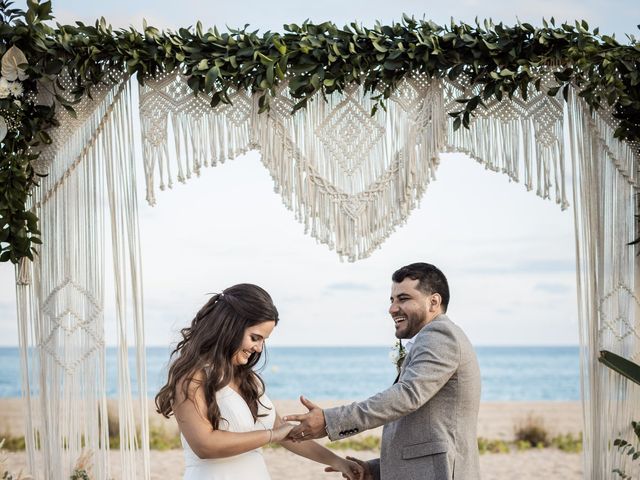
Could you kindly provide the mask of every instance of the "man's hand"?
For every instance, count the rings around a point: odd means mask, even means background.
[[[326,425],[323,412],[321,408],[302,396],[300,398],[301,403],[310,411],[306,414],[288,415],[282,418],[286,422],[291,421],[300,422],[300,424],[292,429],[287,438],[295,442],[325,437],[327,434],[325,429]]]

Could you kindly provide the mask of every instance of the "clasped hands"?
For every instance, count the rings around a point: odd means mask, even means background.
[[[320,407],[301,395],[300,402],[308,409],[308,413],[302,414],[293,414],[284,416],[282,421],[289,422],[300,422],[297,426],[293,427],[289,433],[286,439],[296,442],[322,438],[327,436],[326,424],[323,411]],[[349,467],[350,472],[346,473],[343,468],[338,468],[331,466],[325,468],[325,472],[341,472],[344,479],[357,478],[363,480],[372,480],[373,478],[367,464],[361,460],[347,456],[346,461]]]

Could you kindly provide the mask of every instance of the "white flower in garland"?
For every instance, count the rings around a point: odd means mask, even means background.
[[[4,119],[5,118],[0,116],[0,143],[5,138],[8,132],[8,126],[6,120]]]
[[[24,65],[28,64],[27,58],[19,48],[12,46],[5,53],[2,58],[1,67],[1,72],[3,77],[10,81],[20,80],[21,81],[25,80],[27,77]]]
[[[0,78],[0,99],[3,98],[7,98],[11,93],[10,86],[10,82],[9,82],[4,78]]]
[[[24,91],[23,88],[22,84],[19,82],[11,82],[9,85],[9,89],[12,95],[17,98],[22,96]]]

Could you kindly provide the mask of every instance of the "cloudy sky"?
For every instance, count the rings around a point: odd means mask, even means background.
[[[577,325],[573,209],[562,212],[555,203],[539,199],[520,184],[512,183],[462,155],[444,155],[437,176],[422,199],[421,206],[368,260],[341,264],[336,254],[303,233],[303,228],[283,206],[256,152],[204,171],[201,177],[158,194],[156,208],[143,202],[143,185],[140,177],[140,216],[143,256],[147,344],[164,345],[174,340],[176,331],[188,323],[208,294],[239,282],[259,283],[271,293],[281,313],[281,322],[270,339],[271,345],[387,345],[393,342],[393,328],[387,312],[391,273],[398,267],[418,260],[437,264],[449,278],[452,291],[450,317],[463,327],[475,345],[568,345],[578,343]],[[89,22],[102,15],[115,26],[133,25],[140,28],[144,17],[151,25],[174,29],[201,20],[204,26],[237,27],[247,23],[256,28],[280,30],[283,23],[332,20],[340,25],[355,20],[367,25],[400,19],[402,12],[444,23],[451,17],[471,22],[475,16],[513,24],[518,19],[540,25],[542,16],[564,20],[583,19],[607,33],[636,33],[640,7],[635,1],[540,1],[536,2],[478,1],[434,2],[398,0],[394,2],[326,0],[322,2],[264,1],[219,2],[187,0],[172,3],[164,0],[92,2],[63,0],[53,2],[55,16],[60,23]],[[12,265],[0,264],[0,345],[17,345]],[[112,344],[116,334],[107,316],[107,341]]]

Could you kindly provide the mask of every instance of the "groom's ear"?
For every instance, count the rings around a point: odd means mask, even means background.
[[[441,306],[442,302],[442,298],[440,294],[439,293],[435,293],[430,296],[429,303],[429,309],[430,311],[434,311],[438,310]]]

